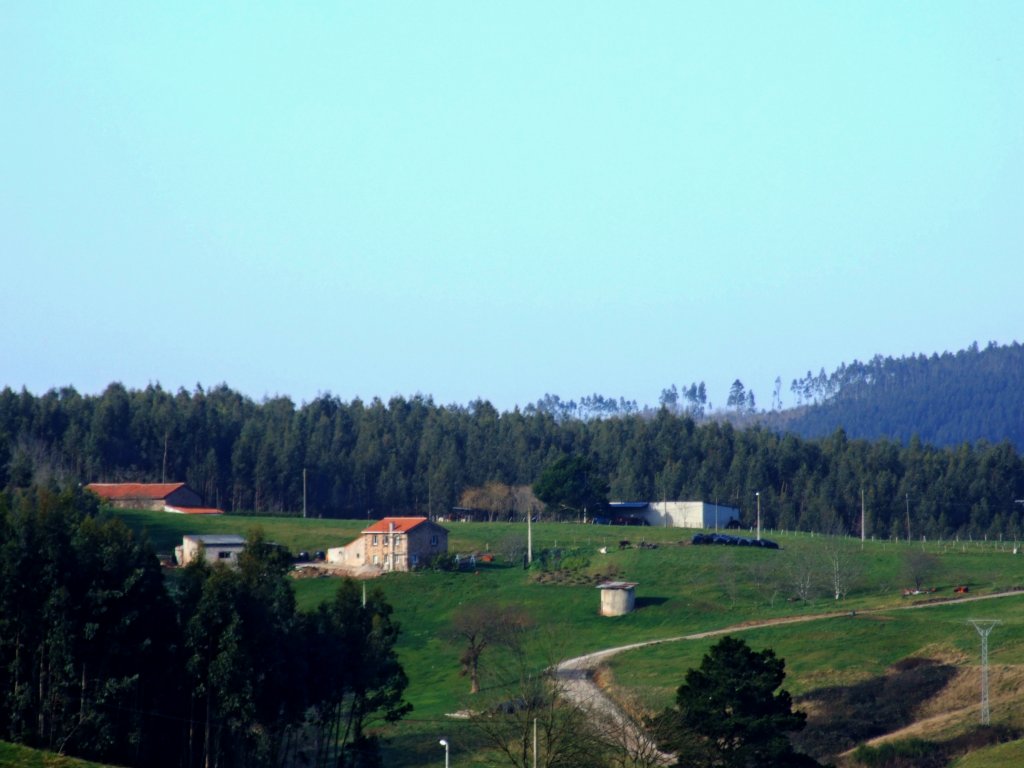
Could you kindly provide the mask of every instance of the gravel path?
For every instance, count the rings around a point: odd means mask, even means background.
[[[769,627],[854,615],[852,611],[837,611],[802,616],[786,617],[745,623],[719,629],[613,647],[562,661],[555,668],[555,676],[562,685],[563,694],[572,702],[595,712],[606,722],[613,723],[621,729],[627,748],[633,754],[646,754],[654,757],[653,762],[668,764],[673,760],[672,756],[657,751],[648,734],[616,705],[598,686],[594,680],[594,673],[601,663],[617,654],[639,648],[659,644],[701,639]],[[992,594],[968,596],[887,608],[860,611],[865,614],[883,613],[895,610],[922,609],[957,603],[978,601],[1024,594],[1019,591]]]

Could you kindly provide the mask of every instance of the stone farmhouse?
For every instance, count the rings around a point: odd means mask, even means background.
[[[377,570],[381,572],[408,571],[427,565],[433,558],[448,552],[448,530],[424,517],[388,517],[377,521],[362,531],[360,537],[346,546],[328,549],[326,559],[328,563],[356,570]]]

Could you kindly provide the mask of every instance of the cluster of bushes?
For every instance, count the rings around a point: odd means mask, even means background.
[[[1021,737],[1018,730],[1004,726],[980,726],[947,740],[933,741],[915,738],[885,743],[873,748],[864,744],[854,751],[853,758],[860,765],[870,768],[944,768],[958,757],[988,746],[1016,740]]]

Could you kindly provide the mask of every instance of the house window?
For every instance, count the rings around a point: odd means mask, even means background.
[[[373,565],[378,565],[379,563],[379,559],[378,555],[373,555],[372,557],[372,561]]]
[[[378,543],[378,537],[375,533],[372,536],[372,545],[376,546]]]
[[[385,536],[383,541],[383,545],[384,547],[388,547],[389,545],[389,541],[390,537],[389,536]]]
[[[217,553],[219,559],[230,559],[233,554],[229,551],[221,551]]]
[[[436,534],[431,536],[430,541],[430,545],[435,547],[438,546],[438,537]]]

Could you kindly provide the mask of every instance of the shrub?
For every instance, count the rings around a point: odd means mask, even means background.
[[[920,739],[910,739],[908,740],[888,743],[875,747],[863,745],[856,749],[853,756],[856,761],[868,768],[931,768],[945,765],[945,754],[938,744]]]

